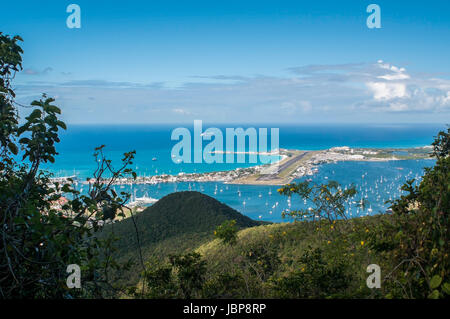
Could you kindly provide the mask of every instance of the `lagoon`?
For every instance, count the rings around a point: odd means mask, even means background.
[[[94,147],[106,144],[105,154],[118,165],[124,151],[137,150],[134,168],[140,175],[177,174],[181,172],[207,172],[255,166],[251,163],[176,164],[172,161],[171,150],[175,142],[171,140],[171,131],[178,125],[99,126],[69,125],[67,131],[61,134],[61,143],[56,147],[60,154],[52,168],[55,176],[66,176],[74,174],[83,179],[91,175],[96,163],[92,155]],[[318,150],[338,146],[363,147],[417,147],[429,145],[437,133],[444,126],[436,125],[288,125],[280,126],[280,148]],[[385,201],[400,196],[399,188],[407,179],[418,178],[423,174],[423,168],[434,165],[434,160],[405,160],[401,161],[371,162],[340,162],[319,165],[317,174],[306,176],[298,180],[310,179],[316,183],[323,183],[335,179],[344,187],[353,183],[358,186],[359,200],[363,195],[369,201],[371,211],[348,210],[349,218],[364,214],[374,214],[385,211],[388,207]],[[289,221],[281,217],[281,212],[286,209],[305,208],[303,202],[293,197],[289,208],[288,198],[277,194],[277,186],[253,185],[233,185],[216,182],[162,183],[155,185],[124,185],[122,190],[130,191],[138,197],[145,195],[158,199],[174,191],[191,190],[200,191],[221,201],[253,219],[277,222]],[[272,125],[259,125],[259,127],[276,127]],[[224,125],[214,125],[220,128],[231,127]],[[241,125],[244,129],[250,125]],[[77,188],[81,189],[83,185],[79,184]]]

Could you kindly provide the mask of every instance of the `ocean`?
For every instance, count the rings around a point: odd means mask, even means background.
[[[61,141],[57,146],[58,155],[55,164],[43,166],[57,176],[65,176],[76,175],[82,179],[91,176],[96,164],[93,154],[95,146],[106,145],[104,154],[118,166],[124,152],[135,150],[136,156],[133,167],[139,175],[174,174],[181,172],[208,172],[253,166],[260,163],[174,163],[171,156],[172,147],[178,142],[171,140],[171,131],[177,127],[185,127],[192,131],[193,125],[173,125],[68,125],[68,130],[61,133]],[[316,150],[339,146],[389,148],[403,148],[430,145],[435,135],[446,127],[438,125],[313,125],[267,125],[257,125],[255,128],[279,128],[279,147],[290,149]],[[318,173],[312,176],[301,179],[309,178],[318,183],[335,180],[345,186],[354,183],[360,192],[358,196],[366,197],[370,204],[371,214],[385,211],[388,206],[385,201],[400,195],[399,187],[408,179],[419,177],[423,174],[423,168],[434,164],[434,160],[407,160],[405,161],[371,162],[343,162],[320,165]],[[290,207],[286,197],[278,195],[275,186],[232,185],[210,182],[196,183],[173,183],[154,185],[144,185],[124,186],[125,189],[140,197],[145,194],[154,198],[159,198],[174,191],[187,190],[197,190],[216,198],[251,218],[275,222],[288,221],[281,218],[281,210],[306,207],[302,201],[292,198]],[[246,129],[252,125],[211,125],[203,124],[203,128],[216,127],[225,132],[226,127],[242,127]],[[353,209],[348,211],[349,217],[368,213]]]

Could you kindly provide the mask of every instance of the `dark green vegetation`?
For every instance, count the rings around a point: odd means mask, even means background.
[[[49,173],[39,170],[42,163],[53,163],[57,154],[55,147],[59,140],[58,133],[60,129],[66,129],[66,125],[58,119],[61,110],[53,104],[54,100],[46,96],[26,107],[30,109],[29,115],[19,124],[18,110],[21,106],[15,102],[15,94],[11,83],[16,73],[22,70],[22,50],[19,44],[22,39],[17,36],[12,38],[0,33],[0,218],[2,225],[0,229],[0,298],[44,298],[103,297],[115,295],[118,290],[111,283],[109,276],[111,268],[116,274],[128,267],[117,264],[111,256],[111,237],[99,241],[92,233],[100,227],[99,222],[107,217],[103,214],[108,211],[112,218],[116,213],[123,214],[124,204],[130,196],[124,193],[118,195],[110,188],[110,184],[103,182],[103,175],[115,179],[134,174],[128,167],[133,162],[134,152],[125,153],[120,168],[115,171],[112,167],[110,161],[104,158],[101,147],[97,148],[94,155],[98,165],[94,175],[94,181],[89,188],[89,196],[80,195],[70,184],[51,183]],[[67,275],[66,268],[71,264],[79,265],[83,279],[82,289],[68,289],[66,283]],[[72,198],[62,205],[57,204],[63,194]]]
[[[227,243],[231,245],[235,244],[237,240],[237,232],[238,230],[236,226],[236,220],[227,220],[222,224],[218,226],[214,232],[214,234],[217,238],[221,239],[223,243]]]
[[[370,241],[375,251],[395,266],[389,274],[387,284],[389,289],[387,296],[401,296],[411,298],[437,298],[450,295],[449,264],[449,246],[450,180],[450,127],[446,132],[442,130],[434,140],[432,154],[437,160],[434,167],[425,169],[425,174],[419,186],[413,186],[413,180],[408,181],[402,188],[407,194],[392,202],[394,222],[380,224],[373,232]]]
[[[126,278],[127,282],[137,282],[139,273],[142,269],[139,264],[141,253],[144,261],[156,258],[163,258],[173,254],[177,254],[185,252],[196,246],[213,239],[213,233],[216,227],[229,220],[236,220],[236,229],[260,225],[263,223],[254,221],[226,205],[209,196],[193,191],[185,191],[170,194],[162,198],[152,206],[130,218],[106,226],[101,232],[102,236],[112,234],[118,238],[115,244],[118,250],[116,255],[124,260],[132,258],[135,263],[129,277]]]

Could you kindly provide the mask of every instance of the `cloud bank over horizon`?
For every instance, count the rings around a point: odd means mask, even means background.
[[[371,63],[308,65],[287,69],[284,76],[255,75],[249,76],[220,74],[213,76],[192,75],[190,82],[174,87],[162,82],[141,83],[108,81],[103,79],[68,79],[61,81],[45,81],[45,74],[56,71],[50,66],[42,71],[24,72],[17,87],[18,103],[25,104],[39,98],[42,92],[56,98],[56,103],[62,107],[64,120],[70,123],[122,123],[126,124],[147,123],[191,122],[195,119],[213,123],[253,123],[274,122],[279,123],[344,122],[375,122],[382,123],[405,122],[430,122],[441,123],[450,120],[450,80],[443,74],[411,73],[405,67],[379,60]]]

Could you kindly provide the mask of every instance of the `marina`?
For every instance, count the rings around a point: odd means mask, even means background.
[[[346,189],[355,184],[358,193],[348,202],[347,218],[386,212],[390,205],[385,202],[399,197],[402,193],[400,187],[409,179],[414,178],[419,181],[425,167],[433,166],[434,160],[419,160],[377,161],[349,161],[325,163],[317,166],[313,175],[307,175],[294,179],[294,182],[307,181],[317,184],[326,183],[332,180],[339,182],[342,188]],[[253,219],[275,222],[283,222],[290,221],[290,218],[282,218],[281,214],[283,211],[308,208],[308,203],[295,196],[291,198],[278,194],[277,190],[280,186],[272,185],[260,185],[232,184],[221,181],[186,181],[174,180],[173,182],[147,183],[131,183],[118,184],[113,186],[116,192],[123,191],[132,193],[131,206],[142,207],[149,206],[164,196],[176,191],[198,191],[213,197],[237,210]],[[362,210],[355,205],[363,199],[368,201],[367,210]],[[76,187],[80,190],[86,191],[86,184],[79,183]]]
[[[117,180],[113,186],[117,193],[126,192],[132,195],[128,204],[139,210],[153,204],[164,196],[177,191],[198,191],[213,197],[252,218],[265,221],[281,222],[290,220],[281,218],[281,212],[291,209],[308,208],[309,203],[295,197],[289,198],[279,195],[276,189],[289,182],[306,181],[313,183],[326,183],[335,179],[344,188],[356,184],[358,193],[348,204],[348,217],[385,212],[390,207],[385,202],[402,194],[399,189],[407,179],[422,176],[423,168],[433,165],[434,160],[429,158],[430,146],[429,137],[423,138],[425,130],[430,137],[433,126],[396,128],[356,126],[348,129],[338,126],[284,127],[280,131],[281,146],[277,154],[271,153],[273,161],[271,165],[260,163],[226,163],[196,164],[175,163],[171,155],[171,145],[162,141],[170,135],[171,127],[122,127],[120,134],[107,127],[75,127],[70,135],[66,136],[61,145],[62,151],[51,171],[54,175],[53,181],[65,182],[71,176],[77,189],[85,195],[89,187],[89,177],[94,168],[89,144],[96,145],[103,139],[110,144],[105,149],[105,155],[114,163],[120,163],[123,150],[136,147],[136,159],[131,168],[137,172],[137,178],[124,178]],[[362,211],[354,206],[363,199],[368,200],[367,210]],[[74,139],[83,141],[83,149],[72,148]],[[235,150],[235,154],[243,152],[249,155],[247,150]],[[382,136],[381,131],[389,133]]]

